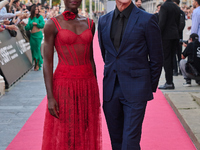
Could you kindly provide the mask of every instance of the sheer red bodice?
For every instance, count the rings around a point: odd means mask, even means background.
[[[50,114],[47,108],[45,118],[43,138],[42,150],[101,150],[101,132],[100,125],[101,127],[100,110],[100,105],[97,81],[94,75],[91,63],[90,62],[90,47],[93,37],[91,30],[92,28],[93,22],[92,20],[91,24],[88,18],[88,24],[89,28],[84,31],[79,35],[67,29],[62,29],[58,22],[55,18],[52,18],[58,30],[55,40],[55,47],[58,55],[59,61],[53,77],[53,91],[54,97],[58,103],[59,107],[59,120],[50,115]]]

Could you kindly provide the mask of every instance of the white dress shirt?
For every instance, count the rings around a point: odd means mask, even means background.
[[[198,34],[199,38],[200,36],[200,6],[198,7],[197,8],[193,10],[192,19],[191,35],[193,33],[194,33]],[[200,42],[200,37],[199,40]]]

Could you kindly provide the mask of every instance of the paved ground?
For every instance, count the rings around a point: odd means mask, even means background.
[[[175,86],[175,90],[164,90],[162,91],[166,98],[184,127],[186,131],[192,140],[198,150],[200,150],[200,86],[197,85],[193,79],[192,83],[192,87],[183,87],[181,83],[185,82],[182,76],[175,76],[174,79]],[[191,26],[192,23],[191,20],[187,20],[185,28],[183,32],[183,39],[187,41],[191,32],[187,30],[187,27]],[[165,83],[164,73],[163,71],[159,84],[161,85]]]
[[[174,111],[184,127],[186,131],[192,140],[198,150],[200,150],[200,102],[200,86],[196,84],[194,80],[192,80],[192,86],[190,87],[186,87],[182,86],[183,82],[185,82],[182,76],[175,76],[174,78],[175,90],[162,90],[163,93]],[[163,70],[159,85],[160,84],[161,85],[165,83],[164,72]]]
[[[5,95],[0,98],[0,150],[5,150],[6,148],[19,131],[43,99],[45,97],[46,93],[43,79],[43,75],[42,71],[35,71],[31,70],[19,81],[5,93]],[[57,57],[55,54],[55,59],[54,68],[55,68],[57,61]]]
[[[43,80],[43,76],[41,71],[35,72],[36,71],[31,71],[26,75],[15,85],[11,88],[9,92],[7,92],[4,96],[0,98],[0,150],[4,150],[12,140],[22,127],[30,116],[40,103],[45,95],[45,90]]]

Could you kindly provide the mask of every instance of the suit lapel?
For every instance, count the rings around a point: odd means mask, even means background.
[[[122,51],[123,47],[126,43],[128,40],[132,30],[133,30],[135,24],[138,19],[139,15],[139,9],[134,5],[133,9],[130,15],[125,29],[122,40],[121,45],[120,43],[119,53]]]
[[[108,28],[107,32],[108,42],[112,45],[110,45],[112,49],[111,52],[115,55],[117,55],[117,52],[114,46],[110,36],[112,23],[113,18],[114,14],[114,11],[112,11],[108,17],[107,19],[108,23],[108,26],[107,30]]]

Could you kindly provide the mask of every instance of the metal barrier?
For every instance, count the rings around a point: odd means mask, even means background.
[[[4,77],[5,83],[5,87],[8,88],[14,83],[28,71],[32,68],[32,61],[30,47],[29,42],[26,42],[21,33],[18,29],[17,34],[17,36],[15,37],[11,37],[9,32],[6,30],[2,31],[4,32],[0,32],[0,75]]]

